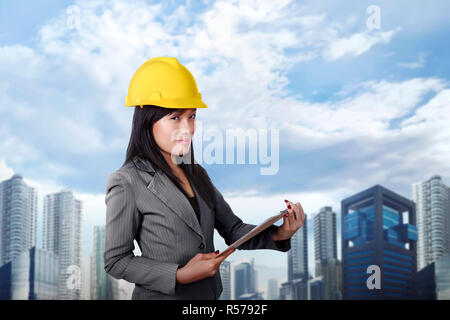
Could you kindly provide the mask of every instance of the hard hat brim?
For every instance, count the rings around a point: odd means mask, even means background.
[[[135,106],[148,105],[154,105],[159,106],[165,108],[183,108],[187,109],[192,108],[209,108],[201,99],[193,98],[191,99],[164,99],[158,100],[138,99],[135,101],[129,101],[129,99],[126,99],[125,106],[129,106],[131,107]]]

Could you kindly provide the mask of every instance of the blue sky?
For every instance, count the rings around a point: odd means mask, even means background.
[[[208,109],[199,110],[197,119],[206,127],[224,132],[230,128],[275,128],[279,130],[279,171],[274,176],[259,175],[260,165],[204,165],[234,210],[245,222],[256,223],[284,207],[284,199],[301,202],[310,219],[321,207],[329,205],[339,214],[342,199],[378,183],[411,199],[411,183],[425,180],[437,172],[448,185],[450,178],[450,136],[449,43],[446,36],[450,27],[449,2],[394,1],[336,1],[169,1],[1,1],[0,10],[0,179],[7,179],[14,173],[20,173],[38,188],[41,212],[43,196],[69,186],[83,203],[83,256],[90,254],[93,225],[105,223],[104,195],[107,176],[123,163],[131,125],[132,109],[123,107],[130,77],[142,63],[155,56],[174,56],[193,73]],[[251,253],[259,264],[285,272],[286,254],[262,251]],[[365,11],[370,4],[380,8],[380,29],[369,29],[366,24],[369,14]],[[226,245],[216,236],[216,246],[219,250]],[[250,254],[237,252],[235,260]]]

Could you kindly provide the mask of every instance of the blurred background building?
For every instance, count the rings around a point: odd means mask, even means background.
[[[268,287],[267,299],[272,300],[279,300],[279,293],[278,282],[276,278],[273,278],[268,280],[268,284],[267,289]]]
[[[81,232],[82,204],[80,200],[75,199],[72,191],[69,187],[60,192],[52,194],[45,195],[43,213],[44,217],[43,238],[43,248],[56,254],[59,260],[59,273],[58,298],[64,300],[68,300],[80,299],[81,287]]]
[[[58,279],[58,257],[52,252],[33,247],[30,250],[24,251],[12,260],[0,267],[0,299],[5,300],[50,300],[57,299]]]
[[[337,255],[337,238],[336,215],[331,206],[325,206],[320,209],[317,215],[314,216],[314,234],[315,268],[315,276],[318,277],[323,276],[324,292],[324,299],[329,300],[341,299],[341,265]]]
[[[231,263],[226,260],[221,263],[219,269],[221,277],[223,290],[219,298],[221,300],[230,300],[232,299],[231,292]]]
[[[105,272],[104,267],[105,234],[105,226],[94,226],[94,245],[91,257],[91,267],[90,278],[91,288],[90,297],[94,300],[117,300],[119,297],[119,286],[118,279],[114,278]]]
[[[287,256],[288,263],[287,264],[288,272],[287,282],[283,283],[280,289],[280,300],[308,300],[308,282],[309,278],[308,263],[308,229],[307,218],[306,216],[303,226],[291,237],[291,249],[288,251]]]

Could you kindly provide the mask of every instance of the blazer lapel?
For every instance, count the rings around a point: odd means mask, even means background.
[[[147,188],[164,203],[176,214],[194,231],[204,240],[204,236],[194,210],[188,200],[173,182],[164,173],[159,170],[155,171],[149,162],[143,159],[136,158],[133,161],[138,169],[152,174],[153,178],[148,183]],[[197,190],[193,189],[197,197],[198,195]],[[195,188],[192,183],[192,188]]]

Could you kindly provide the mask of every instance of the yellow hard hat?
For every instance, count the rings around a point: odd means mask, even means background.
[[[180,64],[176,58],[170,57],[155,57],[145,62],[134,74],[130,82],[128,90],[128,94],[125,100],[125,106],[133,106],[154,105],[169,108],[207,108],[207,104],[203,103],[194,78],[187,68]]]

